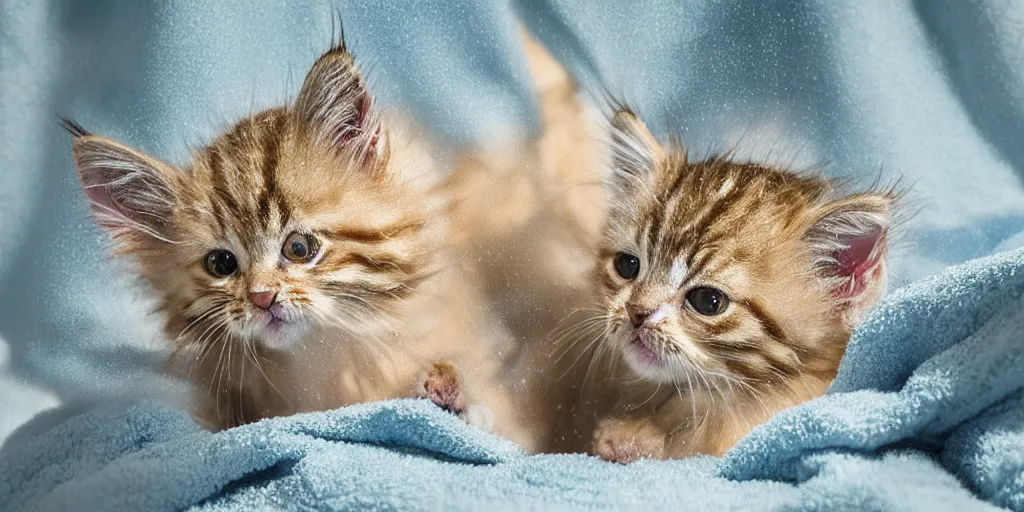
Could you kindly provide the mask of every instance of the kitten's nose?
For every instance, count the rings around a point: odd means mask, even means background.
[[[633,327],[640,327],[651,314],[652,310],[644,307],[629,305],[627,305],[626,310]]]
[[[249,298],[253,305],[261,309],[268,310],[275,303],[277,292],[275,291],[261,291],[257,292],[249,292]]]

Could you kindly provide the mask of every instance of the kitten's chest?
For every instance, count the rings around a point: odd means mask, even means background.
[[[444,360],[455,362],[467,378],[481,375],[494,376],[493,341],[486,331],[487,323],[480,321],[471,288],[457,281],[449,281],[445,287],[435,287],[429,297],[417,297],[404,302],[392,321],[355,333],[346,329],[320,328],[306,336],[306,341],[294,347],[271,354],[273,371],[245,372],[256,401],[277,404],[269,408],[279,414],[330,409],[362,402],[414,396],[414,385],[420,375],[435,361]]]
[[[411,384],[420,365],[405,340],[393,337],[386,339],[366,337],[359,339],[344,331],[325,329],[310,337],[314,342],[306,343],[287,352],[277,354],[277,370],[272,378],[274,385],[286,399],[290,412],[299,412],[330,409],[361,402],[404,396],[411,392]]]

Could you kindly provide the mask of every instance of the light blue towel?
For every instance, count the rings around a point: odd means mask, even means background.
[[[468,427],[424,401],[403,400],[360,405],[328,412],[273,419],[216,434],[201,431],[184,413],[151,402],[59,410],[39,416],[14,435],[0,451],[0,503],[12,510],[171,510],[190,507],[213,510],[378,508],[407,510],[504,509],[570,509],[947,510],[1024,509],[1024,250],[973,261],[895,293],[874,313],[852,342],[831,394],[783,413],[751,434],[722,459],[706,457],[670,462],[646,461],[624,467],[581,455],[525,456],[512,444]]]

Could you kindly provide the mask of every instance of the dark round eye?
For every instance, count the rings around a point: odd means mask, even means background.
[[[235,273],[238,269],[237,259],[233,253],[227,250],[214,250],[207,253],[204,263],[206,269],[212,276],[222,278],[227,277]]]
[[[282,254],[287,260],[297,263],[304,263],[313,259],[319,249],[319,242],[317,238],[309,234],[293,232],[285,241],[282,247]]]
[[[689,291],[686,298],[690,305],[699,313],[706,316],[714,316],[724,312],[729,303],[729,298],[723,291],[710,287],[698,287]]]
[[[617,274],[624,279],[629,280],[635,279],[639,273],[640,269],[640,260],[634,255],[622,252],[616,255],[613,262],[614,267]]]

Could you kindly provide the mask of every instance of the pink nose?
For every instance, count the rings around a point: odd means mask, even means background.
[[[274,304],[277,293],[276,291],[262,291],[258,292],[249,292],[249,298],[253,305],[263,310],[269,309]]]
[[[632,325],[635,327],[640,327],[651,314],[652,310],[643,307],[631,305],[627,305],[626,310]]]

